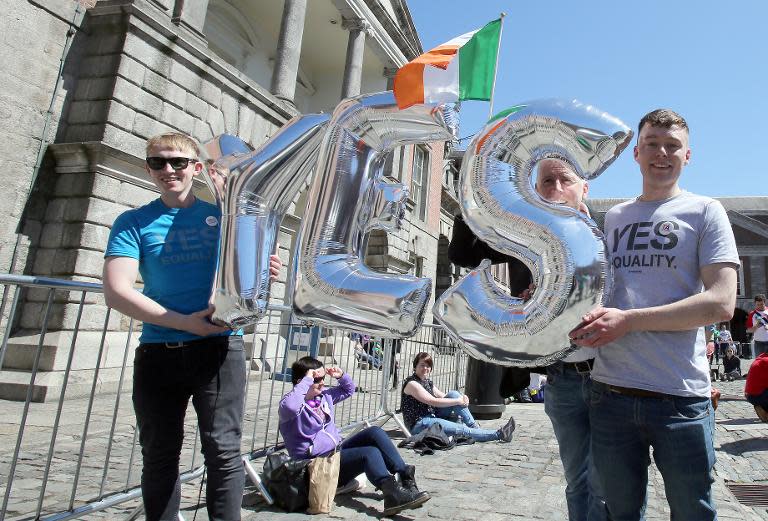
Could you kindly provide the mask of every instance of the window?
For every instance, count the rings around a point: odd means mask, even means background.
[[[414,147],[413,170],[411,184],[411,198],[414,203],[414,212],[420,221],[426,221],[428,187],[429,173],[430,155],[426,148],[418,146]]]
[[[399,181],[402,181],[402,170],[405,163],[405,147],[401,146],[394,149],[387,154],[386,157],[383,169],[383,175],[387,176]]]
[[[743,257],[740,257],[740,263],[739,267],[737,271],[737,297],[746,298],[745,275],[744,277],[745,267],[745,263],[749,264],[748,263],[747,259]]]
[[[414,252],[409,252],[409,261],[412,265],[413,275],[417,277],[423,277],[424,257],[417,256]]]

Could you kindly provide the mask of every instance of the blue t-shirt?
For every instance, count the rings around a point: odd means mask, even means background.
[[[198,199],[188,208],[169,208],[158,198],[149,204],[123,213],[116,220],[111,230],[105,256],[127,257],[139,260],[139,271],[144,282],[143,294],[169,309],[186,315],[207,308],[217,264],[220,223],[220,211],[218,207]],[[194,334],[145,322],[140,339],[141,343],[174,342],[198,339]]]

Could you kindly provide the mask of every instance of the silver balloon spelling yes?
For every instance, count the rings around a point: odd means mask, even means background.
[[[264,315],[269,297],[270,278],[269,271],[269,257],[275,250],[279,226],[291,202],[308,183],[316,163],[318,150],[329,115],[314,114],[291,119],[277,134],[254,152],[238,138],[227,135],[220,136],[202,146],[208,157],[215,162],[205,172],[204,178],[214,194],[222,213],[218,268],[213,286],[214,321],[224,324],[234,329],[256,322]]]
[[[570,207],[547,202],[534,191],[531,176],[534,167],[541,159],[554,158],[567,162],[580,177],[587,180],[598,177],[630,143],[632,131],[618,119],[591,106],[574,101],[539,100],[512,107],[503,118],[488,123],[475,137],[467,149],[461,169],[460,196],[463,219],[478,237],[500,252],[520,259],[531,271],[536,288],[530,301],[512,297],[496,284],[488,269],[490,261],[486,260],[440,296],[433,311],[450,335],[475,358],[508,366],[531,366],[546,365],[565,356],[574,349],[569,344],[567,333],[578,324],[581,316],[598,303],[604,304],[612,292],[612,274],[604,239],[594,222]]]
[[[308,198],[309,203],[302,223],[301,240],[296,259],[297,269],[293,302],[294,311],[301,320],[367,331],[386,337],[411,336],[421,323],[431,292],[431,279],[412,276],[378,273],[363,264],[365,234],[376,228],[387,230],[397,229],[402,219],[407,190],[402,184],[385,184],[381,178],[385,154],[396,146],[452,139],[454,134],[455,114],[442,106],[418,105],[399,111],[391,91],[344,100],[335,109],[319,154],[318,171]]]

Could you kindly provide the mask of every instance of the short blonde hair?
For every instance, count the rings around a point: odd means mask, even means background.
[[[146,153],[148,157],[151,151],[156,148],[161,149],[174,149],[191,155],[193,159],[197,159],[199,155],[199,148],[195,140],[185,134],[172,132],[154,136],[148,139],[146,145]]]

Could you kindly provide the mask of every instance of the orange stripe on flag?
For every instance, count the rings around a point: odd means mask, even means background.
[[[493,135],[506,120],[502,119],[482,136],[478,141],[475,153],[479,153],[481,148],[487,139]]]
[[[415,104],[422,104],[424,101],[424,93],[423,76],[424,64],[420,63],[411,62],[400,68],[395,76],[394,81],[393,90],[397,93],[396,100],[399,108],[403,109]]]
[[[433,49],[428,52],[421,55],[410,63],[420,63],[444,69],[446,68],[452,59],[454,59],[458,51],[458,47],[454,46],[440,46],[434,49]]]

